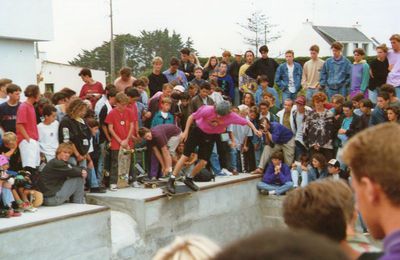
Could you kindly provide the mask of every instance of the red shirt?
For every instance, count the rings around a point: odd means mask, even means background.
[[[133,121],[134,116],[132,110],[130,109],[126,109],[122,112],[118,111],[115,107],[107,116],[105,122],[105,123],[109,125],[113,125],[113,129],[117,136],[122,140],[126,139],[128,136],[130,125]],[[111,150],[118,150],[120,149],[120,145],[115,138],[112,138],[111,143]],[[132,149],[133,143],[131,137],[129,140],[129,145]]]
[[[90,96],[88,99],[91,101],[92,105],[92,108],[94,108],[97,101],[101,96],[104,92],[104,90],[102,85],[100,82],[96,82],[93,84],[84,84],[81,89],[79,96],[82,99],[86,99],[87,95],[92,95],[94,96]],[[92,94],[100,94],[98,95],[94,95]]]
[[[29,103],[25,102],[19,106],[17,113],[17,117],[16,122],[18,124],[22,124],[30,138],[35,140],[38,141],[39,135],[38,136],[37,122],[35,110],[33,105]],[[20,143],[24,138],[21,132],[20,133],[17,128],[17,133],[18,143]]]
[[[132,131],[133,136],[136,136],[137,129],[136,128],[136,124],[138,121],[138,111],[136,102],[132,104],[129,104],[126,108],[132,111],[133,116],[132,121],[133,119],[133,133]]]

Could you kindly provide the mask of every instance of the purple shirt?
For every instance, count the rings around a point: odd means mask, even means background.
[[[389,50],[387,58],[388,58],[389,66],[392,65],[392,69],[389,73],[387,77],[387,84],[390,84],[396,87],[399,87],[400,85],[400,52],[394,52],[393,50]]]
[[[171,137],[180,135],[181,133],[181,129],[175,125],[173,124],[162,124],[151,128],[152,139],[149,143],[150,146],[156,146],[161,149],[163,146],[167,145],[168,142]]]
[[[235,113],[231,112],[224,116],[219,116],[215,111],[214,106],[206,105],[202,105],[196,112],[192,114],[193,118],[196,122],[197,126],[205,133],[210,134],[218,134],[222,133],[226,131],[226,127],[231,124],[246,125],[248,124],[248,120],[242,117]]]
[[[380,259],[381,260],[396,260],[400,259],[400,230],[398,230],[393,232],[384,238],[383,242],[384,254]]]

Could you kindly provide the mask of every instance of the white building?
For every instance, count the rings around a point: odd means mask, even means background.
[[[28,85],[37,83],[36,71],[35,42],[42,41],[49,41],[53,39],[52,0],[0,0],[0,15],[1,19],[0,26],[0,78],[10,78],[15,83],[24,88]]]
[[[344,27],[322,26],[314,25],[311,21],[307,21],[303,24],[302,28],[295,37],[286,44],[286,49],[280,51],[283,53],[289,49],[293,50],[296,56],[309,56],[309,50],[310,46],[315,44],[320,47],[320,56],[331,56],[332,54],[330,47],[333,42],[337,41],[343,44],[344,48],[343,53],[346,56],[352,56],[354,48],[362,48],[366,51],[366,55],[374,55],[374,47],[376,47],[375,43],[359,30],[361,26],[357,25],[350,27]]]
[[[78,75],[82,68],[80,67],[59,63],[44,60],[40,62],[38,73],[40,79],[39,86],[42,93],[46,92],[50,92],[54,93],[60,90],[65,87],[72,89],[79,95],[81,88],[84,83]],[[95,70],[91,69],[93,79],[103,84],[103,87],[105,87],[106,79],[106,71]]]

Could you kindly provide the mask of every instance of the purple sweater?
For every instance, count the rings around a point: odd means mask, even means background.
[[[271,163],[270,162],[265,172],[262,181],[268,184],[275,185],[282,185],[286,183],[286,182],[290,182],[292,181],[290,169],[286,164],[282,163],[280,173],[277,175],[274,174],[275,170],[274,171],[275,166]]]

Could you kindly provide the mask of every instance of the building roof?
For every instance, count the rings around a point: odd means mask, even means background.
[[[334,42],[334,41],[345,42],[363,42],[368,43],[372,42],[371,40],[360,31],[356,28],[352,27],[342,27],[320,26],[313,26],[313,29],[318,33],[330,44]]]

